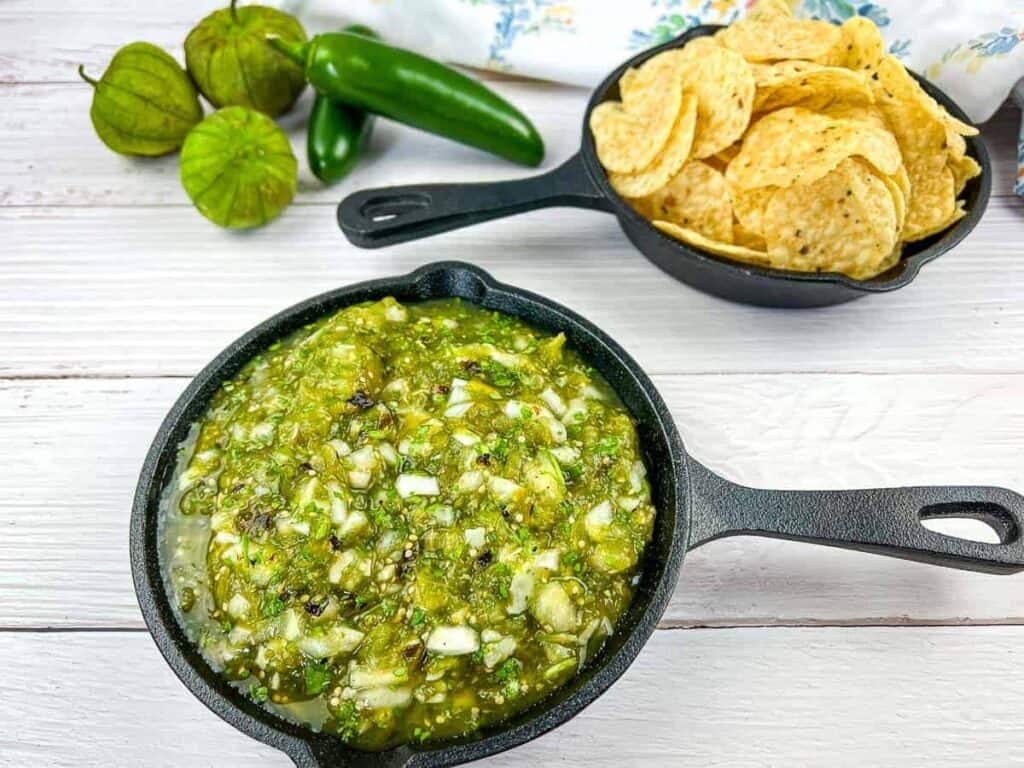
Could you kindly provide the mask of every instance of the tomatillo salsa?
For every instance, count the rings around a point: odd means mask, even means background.
[[[565,345],[565,336],[542,333],[516,319],[453,299],[403,306],[391,298],[341,309],[268,348],[219,389],[183,447],[164,501],[162,556],[169,587],[183,624],[211,664],[258,702],[291,719],[338,735],[356,748],[371,749],[467,734],[526,708],[572,678],[601,648],[630,602],[655,515],[633,420],[605,381]]]

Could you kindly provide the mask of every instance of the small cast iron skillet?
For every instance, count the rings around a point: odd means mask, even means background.
[[[905,246],[902,261],[886,273],[869,280],[858,280],[836,273],[803,273],[745,265],[696,249],[662,234],[632,209],[612,188],[598,159],[589,127],[589,114],[601,102],[619,98],[618,80],[627,68],[638,65],[659,52],[681,46],[694,37],[710,35],[722,27],[709,25],[694,28],[667,43],[634,56],[609,75],[595,90],[584,114],[581,151],[561,166],[543,175],[513,181],[464,184],[413,185],[365,190],[351,194],[340,203],[337,214],[340,227],[352,244],[367,248],[382,247],[544,207],[571,206],[613,212],[627,237],[641,253],[670,275],[701,290],[734,301],[764,306],[797,308],[833,305],[871,294],[892,291],[911,283],[923,266],[953,248],[976,226],[987,205],[991,184],[991,163],[981,137],[967,137],[968,152],[981,166],[982,174],[969,182],[962,194],[968,214],[947,231]],[[915,74],[925,91],[957,118],[970,122],[961,109],[939,89]]]
[[[1024,569],[1024,498],[1005,489],[978,487],[809,492],[759,490],[738,486],[718,476],[687,455],[670,414],[648,377],[624,350],[590,322],[550,300],[498,282],[480,269],[462,263],[440,262],[400,277],[370,281],[326,293],[284,310],[239,338],[205,367],[176,402],[160,428],[143,465],[133,507],[130,537],[133,579],[142,613],[157,646],[180,679],[205,705],[240,730],[287,753],[298,766],[410,766],[436,768],[481,758],[526,742],[567,721],[598,697],[626,670],[654,630],[677,583],[678,572],[687,551],[713,539],[740,533],[812,542],[970,570],[1006,575]],[[219,677],[186,637],[173,612],[163,580],[158,542],[160,496],[174,469],[178,448],[223,381],[234,376],[251,357],[287,334],[342,307],[391,295],[404,302],[456,297],[521,318],[535,327],[566,333],[570,345],[607,379],[637,422],[657,513],[653,539],[646,551],[636,596],[606,648],[577,678],[529,710],[474,737],[432,745],[403,746],[381,753],[357,752],[330,735],[315,733],[265,711]],[[922,526],[922,519],[952,516],[982,519],[999,532],[1000,544],[979,543],[940,535]]]

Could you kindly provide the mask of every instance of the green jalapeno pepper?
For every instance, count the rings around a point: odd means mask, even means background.
[[[483,84],[429,58],[350,32],[320,34],[304,44],[271,37],[270,41],[278,50],[304,66],[307,80],[321,95],[484,150],[521,164],[535,166],[542,162],[544,151],[543,141],[530,121],[518,110]]]
[[[309,168],[318,179],[327,184],[337,182],[352,170],[368,143],[373,127],[374,117],[363,110],[330,98],[318,92],[315,97],[307,129],[307,157]],[[366,26],[354,25],[343,31],[376,39],[376,34]]]

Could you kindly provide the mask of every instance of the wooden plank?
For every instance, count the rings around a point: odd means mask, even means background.
[[[68,5],[60,0],[5,0],[0,6],[0,28],[3,32],[3,49],[0,53],[0,84],[25,83],[79,83],[76,70],[80,63],[100,71],[123,44],[142,39],[162,47],[184,64],[183,43],[191,28],[209,13],[228,5],[225,0],[178,0],[173,3],[153,3],[142,0],[112,0],[96,5]],[[330,8],[314,7],[315,14],[303,13],[300,18],[310,35],[336,29],[349,21],[344,6],[335,6],[333,14]],[[309,3],[286,0],[264,4],[285,8]],[[483,71],[477,74],[486,79],[505,79],[505,75]]]
[[[177,156],[153,159],[128,159],[112,153],[95,138],[88,116],[91,89],[82,83],[0,86],[0,205],[189,205],[179,184]],[[299,201],[333,203],[355,189],[396,184],[492,180],[521,177],[535,173],[477,151],[385,121],[379,121],[366,159],[346,181],[326,188],[309,173],[305,163],[304,128],[310,100],[308,92],[293,112],[281,120],[289,132],[300,164]],[[585,90],[535,82],[503,81],[490,84],[531,116],[546,141],[548,167],[553,167],[573,154],[579,147],[582,114],[589,94]],[[996,195],[1010,195],[1016,168],[1016,137],[1020,119],[1020,111],[1006,107],[985,127],[984,134],[993,156],[993,190]]]
[[[1017,450],[1024,430],[1024,377],[987,375],[899,376],[815,375],[660,376],[655,379],[695,456],[734,480],[756,486],[811,489],[919,484],[985,483],[1024,489],[1024,470]],[[0,381],[0,493],[6,512],[0,540],[0,627],[141,627],[128,568],[127,529],[132,494],[140,463],[162,417],[187,382],[183,379]],[[787,542],[738,538],[715,542],[691,554],[665,619],[665,626],[790,624],[935,623],[1024,622],[1023,577],[992,577]]]
[[[563,765],[569,755],[573,764],[614,766],[642,764],[660,766],[927,765],[933,768],[1021,765],[1019,716],[1024,698],[1016,671],[1024,662],[1024,628],[992,628],[699,630],[658,632],[620,681],[580,716],[534,742],[486,761],[488,766]],[[142,633],[15,634],[0,638],[6,695],[0,698],[0,752],[3,765],[47,765],[53,768],[145,764],[149,766],[288,766],[287,758],[235,731],[193,699],[160,658],[150,638]]]
[[[337,230],[332,208],[298,205],[271,228],[247,235],[220,231],[187,208],[0,208],[0,221],[7,245],[0,251],[0,376],[105,375],[191,375],[239,334],[285,306],[325,290],[368,278],[399,274],[440,258],[474,261],[502,280],[548,295],[585,315],[617,339],[652,373],[830,371],[855,372],[1018,372],[1024,368],[1024,307],[1019,300],[1019,286],[1024,284],[1024,252],[1018,199],[998,198],[974,234],[955,251],[925,268],[918,280],[906,289],[819,311],[779,311],[732,304],[702,294],[665,276],[628,245],[611,216],[589,211],[546,210],[372,253],[351,247]]]
[[[177,155],[155,158],[127,158],[111,152],[96,137],[89,119],[90,86],[82,82],[0,86],[0,206],[21,205],[125,206],[150,205],[191,205],[179,182]],[[348,179],[327,188],[310,174],[305,158],[305,125],[312,98],[308,90],[293,111],[280,120],[289,133],[300,168],[298,201],[333,204],[355,189],[384,185],[446,181],[475,181],[521,177],[537,173],[474,149],[386,121],[379,120],[365,158]],[[545,139],[549,168],[569,157],[578,149],[586,91],[542,83],[504,80],[490,85],[530,115]],[[89,70],[95,74],[102,70],[97,65]]]
[[[75,70],[79,64],[89,65],[92,70],[102,69],[120,46],[133,41],[145,40],[166,49],[183,62],[183,42],[191,27],[209,12],[226,4],[216,0],[178,0],[173,3],[152,3],[141,0],[118,0],[86,5],[69,5],[58,0],[6,0],[0,6],[0,27],[3,31],[3,49],[0,55],[0,83],[32,82],[76,82],[78,78]]]

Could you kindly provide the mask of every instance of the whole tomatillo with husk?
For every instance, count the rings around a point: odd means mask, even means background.
[[[295,17],[274,8],[258,5],[236,7],[236,0],[232,0],[230,7],[216,11],[206,17],[189,33],[184,46],[188,71],[204,96],[216,107],[237,106],[251,107],[273,117],[288,112],[306,85],[301,67],[266,43],[268,34],[299,44],[307,39],[304,29]]]
[[[297,182],[297,161],[287,136],[272,119],[253,109],[236,106],[222,109],[210,115],[189,133],[182,148],[180,159],[180,178],[186,193],[204,216],[222,227],[237,229],[261,226],[280,214],[294,198]]]
[[[202,120],[203,113],[195,87],[187,74],[171,55],[154,45],[144,42],[134,42],[119,49],[99,80],[89,77],[80,65],[78,74],[94,88],[90,117],[96,132],[101,141],[113,151],[124,155],[157,156],[172,152],[180,147],[189,131]]]

